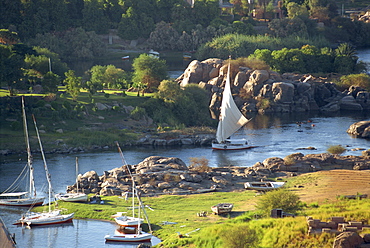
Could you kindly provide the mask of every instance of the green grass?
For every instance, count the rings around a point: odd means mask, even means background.
[[[243,192],[218,192],[202,194],[186,195],[164,195],[156,197],[142,197],[143,204],[151,207],[154,211],[146,208],[147,213],[155,235],[162,239],[177,239],[177,232],[185,234],[198,228],[202,229],[214,224],[220,224],[229,221],[229,216],[224,217],[211,214],[211,206],[223,202],[230,202],[234,204],[234,215],[239,215],[245,212],[245,203],[253,198],[256,193],[249,191]],[[68,213],[75,212],[75,218],[85,218],[106,220],[113,221],[113,219],[109,217],[117,212],[127,212],[128,215],[131,215],[131,210],[127,209],[131,204],[131,198],[126,202],[122,197],[112,196],[101,197],[105,204],[92,204],[59,202],[59,209],[66,209]],[[208,212],[208,217],[198,217],[196,214],[202,211]],[[178,222],[178,224],[172,225],[160,225],[164,221]],[[47,207],[37,207],[32,211],[46,211]]]
[[[74,118],[63,118],[55,119],[52,114],[53,111],[49,109],[47,114],[43,114],[44,110],[35,112],[38,128],[47,131],[41,134],[42,141],[50,149],[59,148],[55,140],[61,140],[69,146],[78,147],[78,146],[87,147],[94,145],[101,146],[110,145],[114,145],[115,141],[122,143],[131,142],[137,140],[140,135],[140,126],[134,130],[130,128],[129,121],[129,114],[120,109],[116,110],[105,110],[101,111],[94,109],[95,103],[103,103],[111,106],[115,103],[119,103],[125,106],[137,106],[149,99],[152,94],[148,94],[144,97],[138,97],[136,92],[127,92],[125,97],[115,94],[123,92],[118,90],[106,90],[105,93],[98,93],[93,96],[94,103],[91,103],[91,99],[86,91],[82,91],[76,102],[65,92],[62,97],[57,97],[54,102],[58,104],[60,109],[65,101],[69,102],[72,108],[76,106],[84,106],[86,115],[81,111],[77,114],[81,115]],[[0,149],[7,149],[19,151],[24,151],[24,138],[20,108],[19,111],[14,111],[0,117]],[[33,110],[27,112],[29,131],[31,138],[31,147],[37,147],[37,141],[31,137],[36,135],[30,116],[36,110],[30,106],[25,106]],[[9,95],[8,90],[0,90],[0,96],[5,96]],[[17,120],[19,125],[18,129],[12,128],[13,120]],[[56,133],[57,129],[62,129],[64,133]],[[32,94],[18,94],[28,97]],[[60,87],[61,92],[65,91],[65,87]],[[40,94],[36,96],[46,97],[47,95]],[[109,99],[105,96],[109,93]]]
[[[338,198],[332,201],[319,204],[307,204],[294,218],[290,217],[281,219],[267,218],[261,218],[257,211],[253,210],[256,203],[262,195],[258,195],[253,191],[243,191],[239,192],[215,192],[203,194],[179,195],[162,195],[155,197],[142,197],[143,204],[151,207],[154,211],[146,208],[155,236],[163,240],[157,247],[173,248],[178,247],[186,247],[223,248],[230,240],[232,236],[244,235],[250,230],[256,233],[258,240],[258,248],[331,248],[335,234],[327,234],[307,235],[308,231],[306,215],[325,222],[336,216],[344,217],[346,221],[370,221],[370,199],[359,199],[353,200]],[[131,206],[131,199],[125,201],[122,197],[112,196],[103,196],[104,204],[89,204],[60,202],[59,207],[75,213],[75,218],[88,218],[114,221],[109,217],[117,212],[126,212],[131,216],[131,212],[126,208]],[[313,172],[288,179],[286,186],[288,190],[294,190],[295,185],[304,184],[308,187],[318,179]],[[234,204],[233,212],[226,216],[218,216],[211,213],[211,206],[222,202],[229,202]],[[203,211],[208,213],[206,217],[198,217],[196,214]],[[175,222],[178,224],[168,225],[161,225],[163,221]],[[234,230],[231,235],[224,235],[225,231]],[[183,234],[182,238],[178,238],[178,233]],[[245,232],[237,231],[242,228]],[[363,232],[370,233],[370,229]],[[144,224],[143,229],[148,228]],[[43,206],[37,209],[42,210]]]
[[[290,248],[314,248],[318,247],[331,248],[335,235],[329,234],[307,235],[308,228],[306,222],[306,215],[322,221],[329,221],[332,216],[344,216],[346,221],[370,220],[370,199],[354,200],[338,200],[320,205],[307,206],[299,215],[294,218],[289,217],[281,219],[267,218],[255,218],[255,211],[247,211],[258,199],[253,191],[245,191],[243,192],[216,192],[203,194],[185,195],[164,195],[156,197],[142,197],[143,204],[151,207],[155,211],[145,208],[155,235],[164,241],[157,247],[204,247],[223,248],[227,238],[221,230],[237,230],[238,228],[251,229],[256,232],[259,240],[258,244],[260,248],[277,248],[281,247]],[[122,197],[112,196],[103,196],[104,204],[90,204],[59,202],[59,207],[75,213],[75,218],[87,218],[114,221],[109,217],[117,212],[126,212],[130,215],[131,198],[126,202]],[[222,202],[230,202],[235,204],[232,214],[224,216],[211,215],[210,206]],[[203,211],[209,212],[207,217],[198,217],[197,213]],[[169,225],[160,225],[164,221],[177,222],[177,224]],[[42,211],[47,208],[39,207],[34,210]],[[184,238],[178,238],[178,233],[182,234]],[[148,227],[144,225],[144,230]]]

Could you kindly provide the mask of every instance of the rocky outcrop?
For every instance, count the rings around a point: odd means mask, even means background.
[[[192,165],[188,167],[181,159],[172,157],[151,156],[145,159],[137,165],[129,165],[116,168],[109,171],[105,171],[103,175],[99,176],[95,171],[90,171],[78,176],[79,189],[86,193],[93,193],[101,195],[120,195],[130,191],[132,183],[130,173],[133,175],[138,188],[142,194],[150,195],[167,194],[178,194],[201,193],[215,190],[226,191],[242,190],[245,182],[254,181],[268,180],[268,178],[285,178],[309,172],[313,172],[321,170],[344,169],[350,169],[357,170],[370,169],[370,150],[363,151],[363,156],[343,156],[327,154],[328,153],[303,155],[302,153],[295,153],[283,158],[273,157],[257,163],[251,167],[211,167],[202,164],[197,166]],[[67,192],[76,192],[76,184],[67,187]]]
[[[364,238],[360,236],[357,232],[343,232],[336,236],[332,247],[335,248],[345,248],[364,247],[370,247],[368,246],[362,246],[363,244],[365,245],[365,243]]]
[[[353,124],[348,128],[347,133],[351,134],[357,137],[366,138],[370,138],[370,121],[361,121]]]
[[[311,111],[336,112],[340,110],[353,111],[361,111],[370,110],[370,93],[361,88],[356,86],[351,86],[346,92],[341,92],[335,88],[335,84],[324,78],[316,78],[311,75],[302,75],[289,73],[285,73],[281,75],[273,71],[263,70],[255,70],[245,67],[238,67],[232,64],[231,73],[232,91],[235,99],[238,99],[237,104],[244,114],[247,112],[258,112],[262,113],[273,112],[302,112]],[[223,61],[219,59],[209,59],[204,61],[192,61],[182,75],[176,80],[181,86],[185,86],[190,83],[194,83],[201,84],[203,88],[210,92],[210,109],[214,118],[217,118],[226,75],[227,65],[222,65]]]

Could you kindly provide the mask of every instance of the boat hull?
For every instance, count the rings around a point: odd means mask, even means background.
[[[69,214],[65,215],[48,213],[44,214],[45,213],[41,213],[39,214],[35,214],[25,218],[23,218],[17,221],[14,225],[23,225],[25,224],[29,226],[34,226],[49,225],[67,223],[72,222],[74,215],[74,213]]]
[[[150,242],[152,237],[152,234],[143,232],[139,234],[123,234],[107,235],[105,236],[105,240],[108,242]]]
[[[212,144],[212,149],[215,150],[242,150],[254,148],[254,146],[245,146],[239,147],[227,146],[222,144],[218,144],[216,145]]]
[[[68,193],[64,194],[56,194],[55,197],[59,200],[67,202],[84,202],[88,201],[88,196],[86,194],[82,193]]]
[[[283,186],[284,186],[285,182],[246,182],[244,185],[245,189],[250,190],[265,191],[269,191],[280,188]]]
[[[39,198],[35,199],[0,199],[0,205],[9,206],[19,206],[23,207],[38,206],[42,205],[44,201],[44,198]]]
[[[214,213],[215,214],[219,215],[222,214],[230,213],[232,211],[233,205],[234,204],[226,203],[221,203],[211,207],[211,209]]]
[[[136,228],[143,223],[143,221],[145,220],[134,217],[123,216],[119,216],[114,218],[116,223],[120,226],[125,227],[136,227]]]

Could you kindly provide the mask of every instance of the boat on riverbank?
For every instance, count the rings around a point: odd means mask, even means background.
[[[216,214],[219,215],[229,213],[231,212],[233,208],[233,204],[229,203],[219,203],[219,204],[212,206],[211,209],[215,215]]]
[[[284,186],[285,182],[273,182],[270,181],[266,182],[246,182],[244,185],[245,189],[250,190],[264,191],[268,191],[276,189],[281,187]]]

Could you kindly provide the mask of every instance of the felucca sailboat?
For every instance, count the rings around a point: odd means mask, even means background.
[[[238,150],[252,148],[252,146],[249,146],[246,139],[240,139],[230,138],[236,132],[244,125],[249,121],[240,111],[235,103],[231,93],[230,76],[230,61],[229,61],[226,81],[223,93],[221,108],[218,126],[216,136],[217,142],[212,142],[212,149],[217,150]]]

